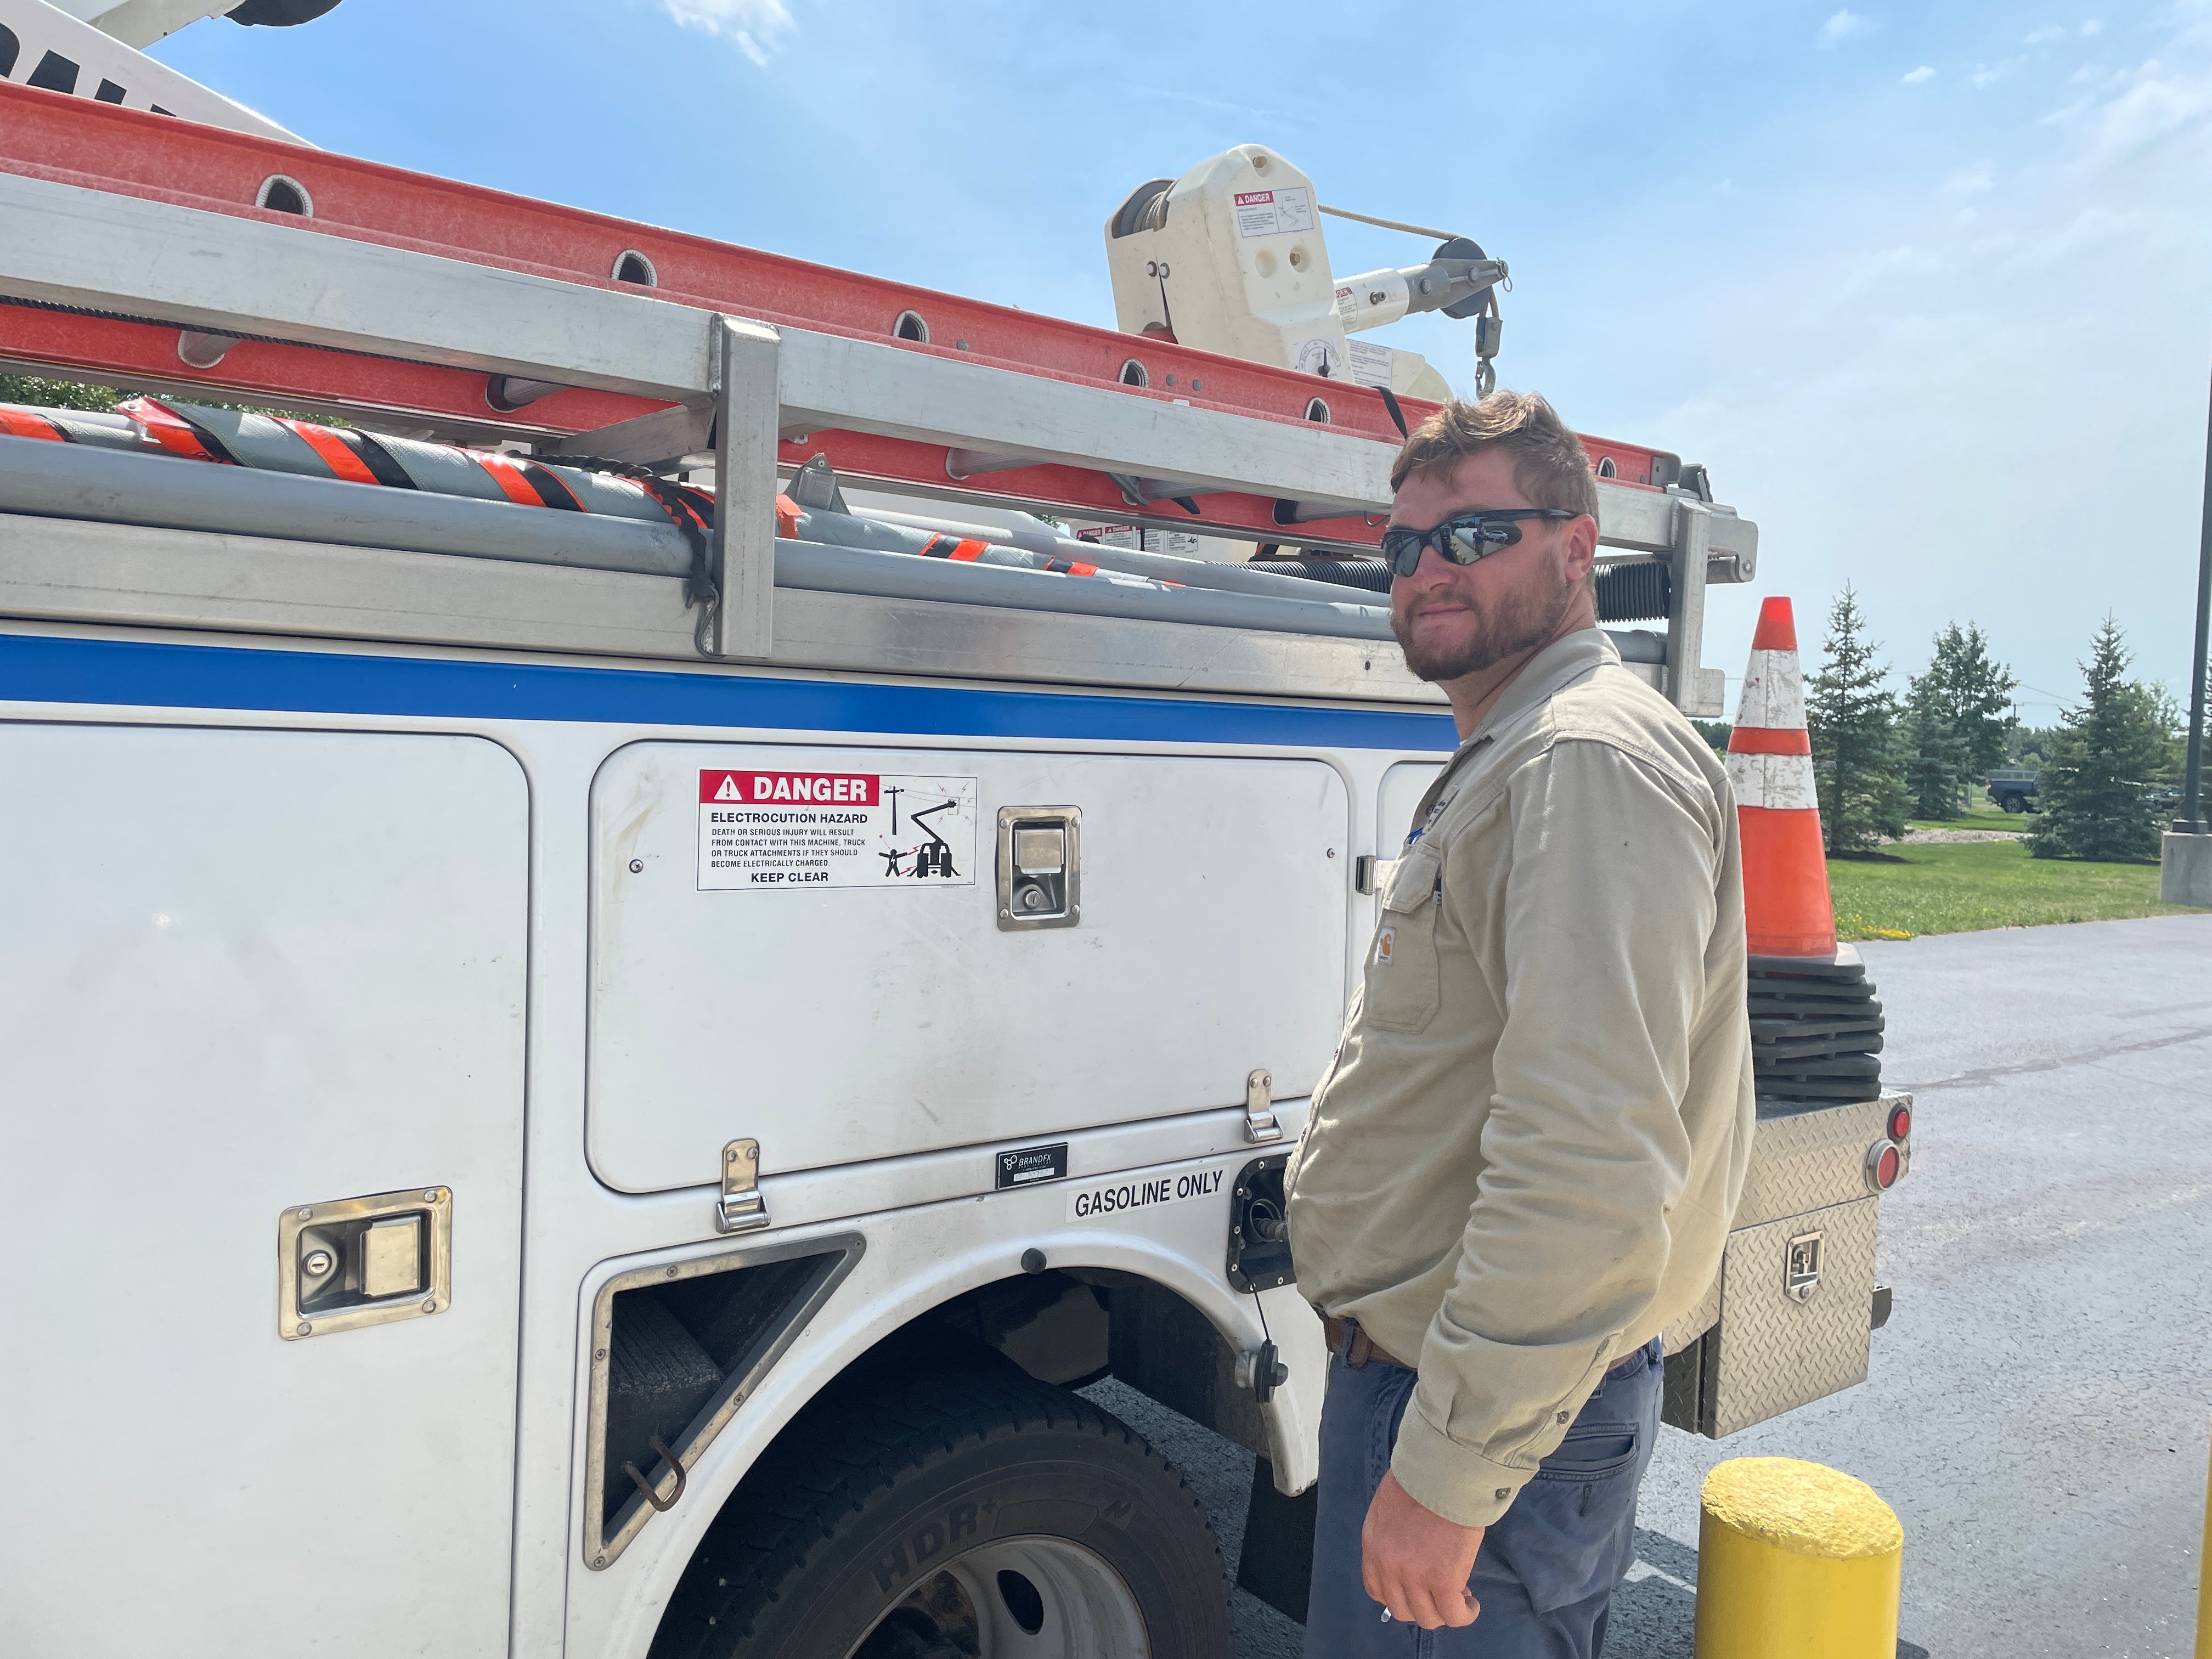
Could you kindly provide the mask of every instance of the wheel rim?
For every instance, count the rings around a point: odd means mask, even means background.
[[[1067,1539],[1038,1536],[995,1540],[962,1553],[883,1617],[849,1652],[848,1659],[1145,1659],[1151,1650],[1141,1612],[1125,1581],[1101,1555]]]

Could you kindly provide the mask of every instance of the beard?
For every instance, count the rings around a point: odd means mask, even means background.
[[[1495,605],[1475,610],[1471,634],[1455,645],[1416,644],[1412,624],[1421,613],[1414,608],[1401,615],[1394,605],[1390,624],[1411,672],[1430,683],[1454,680],[1489,669],[1516,655],[1532,651],[1549,640],[1557,630],[1574,598],[1575,584],[1569,580],[1559,559],[1547,555],[1526,582],[1501,597]]]

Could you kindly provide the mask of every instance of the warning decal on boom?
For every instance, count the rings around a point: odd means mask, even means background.
[[[699,775],[697,887],[712,890],[975,884],[977,780],[971,778],[823,772],[702,769]]]

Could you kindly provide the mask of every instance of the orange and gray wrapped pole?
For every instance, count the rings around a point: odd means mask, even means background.
[[[702,495],[687,508],[685,498],[695,494],[659,480],[620,477],[526,457],[403,438],[356,428],[337,428],[285,416],[218,408],[143,396],[119,404],[117,413],[132,422],[161,453],[262,471],[661,524],[683,521],[707,502]]]

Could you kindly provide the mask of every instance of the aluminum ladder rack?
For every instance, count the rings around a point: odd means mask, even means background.
[[[1386,510],[1396,431],[1368,390],[854,276],[267,141],[15,86],[0,85],[0,359],[39,372],[192,396],[267,400],[469,442],[520,438],[549,458],[582,453],[667,466],[711,462],[720,499],[708,558],[721,602],[702,648],[726,661],[1433,703],[1437,696],[1370,641],[959,604],[777,586],[774,511],[780,476],[822,453],[849,479],[943,501],[1107,516],[1352,551],[1370,551]],[[668,579],[148,527],[89,526],[53,517],[36,538],[10,533],[0,566],[0,607],[9,613],[662,657],[692,654],[692,627]],[[1718,713],[1722,676],[1698,665],[1705,582],[1750,578],[1756,527],[1665,477],[1684,471],[1665,453],[1594,440],[1606,557],[1664,562],[1671,576],[1665,663],[1643,672],[1689,713]],[[265,179],[290,179],[310,216],[255,207]],[[468,226],[466,246],[424,236],[431,223]]]

